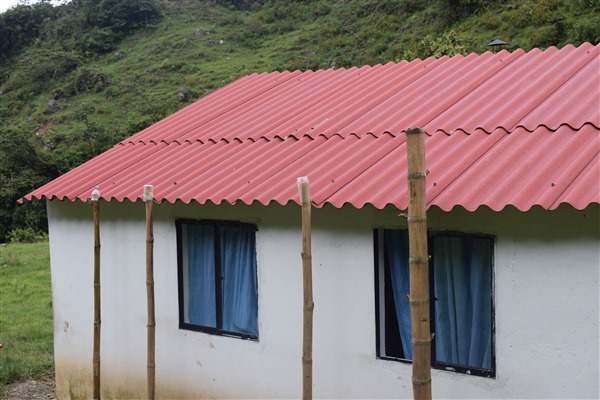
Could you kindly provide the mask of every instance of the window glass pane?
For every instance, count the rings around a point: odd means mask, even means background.
[[[184,318],[186,323],[209,327],[216,327],[215,261],[214,246],[214,227],[209,225],[191,224],[187,226],[187,267],[187,272],[188,282],[184,282],[184,290],[187,290],[187,304],[184,305]]]
[[[256,259],[255,246],[255,232],[253,226],[225,226],[220,229],[221,250],[222,294],[223,298],[222,311],[222,329],[227,331],[258,336],[257,315]]]
[[[434,254],[435,318],[435,361],[458,365],[491,369],[492,356],[491,289],[491,240],[487,238],[438,236],[434,238],[433,246]]]

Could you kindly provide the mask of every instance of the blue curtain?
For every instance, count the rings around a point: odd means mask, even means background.
[[[215,275],[216,271],[214,225],[190,224],[187,226],[188,266],[188,300],[186,314],[188,323],[208,327],[213,327],[228,331],[257,336],[258,332],[257,317],[257,290],[256,267],[255,235],[253,226],[233,225],[221,226],[217,229],[220,245],[221,277],[221,286],[222,304],[216,305],[216,294]],[[222,325],[217,327],[217,310],[219,306],[222,312]]]
[[[228,226],[221,228],[221,264],[222,276],[223,314],[222,329],[229,331],[257,336],[258,332],[257,319],[257,300],[255,234],[253,227],[247,226]]]
[[[455,236],[436,236],[433,240],[434,268],[435,326],[436,360],[445,363],[485,369],[491,369],[492,343],[491,288],[492,241],[486,238]],[[385,249],[393,287],[393,294],[402,345],[406,359],[412,359],[410,307],[408,297],[409,289],[409,245],[408,232],[404,230],[384,230]]]
[[[434,237],[434,276],[435,296],[437,300],[435,304],[436,360],[442,362],[453,364],[487,369],[491,369],[492,340],[491,323],[491,240],[483,238],[469,237],[441,237]]]
[[[412,360],[411,326],[410,305],[408,296],[409,292],[409,248],[408,231],[402,230],[385,230],[384,235],[385,251],[387,255],[393,290],[393,294],[403,351],[404,351],[405,359]]]
[[[216,309],[215,276],[214,231],[214,227],[208,225],[188,224],[187,229],[188,267],[188,280],[187,284],[188,296],[188,302],[187,313],[187,322],[192,324],[210,327],[216,327]]]

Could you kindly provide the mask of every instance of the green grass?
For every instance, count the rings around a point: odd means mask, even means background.
[[[13,243],[0,246],[0,343],[4,344],[0,352],[0,399],[7,384],[25,380],[52,377],[54,372],[53,355],[53,332],[49,253],[48,241],[36,243]]]

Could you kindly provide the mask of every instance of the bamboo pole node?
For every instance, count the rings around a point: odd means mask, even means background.
[[[431,338],[427,339],[415,339],[413,338],[411,342],[416,345],[430,345],[432,341]]]
[[[422,385],[426,385],[431,383],[431,378],[427,379],[413,379],[412,381],[413,385],[421,386]]]
[[[428,173],[428,171],[426,172],[419,172],[409,173],[408,175],[408,179],[424,179],[427,177]]]
[[[427,221],[427,217],[426,216],[410,217],[407,216],[407,220],[409,223],[412,222],[425,222]]]
[[[412,304],[416,305],[429,304],[429,299],[420,299],[418,300],[409,300],[409,303]]]
[[[429,258],[409,258],[409,264],[428,264],[429,262]]]

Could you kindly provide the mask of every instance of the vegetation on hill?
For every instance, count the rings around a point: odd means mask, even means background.
[[[509,42],[509,49],[572,45],[600,42],[600,3],[596,0],[518,0],[506,1],[478,0],[304,0],[74,0],[55,8],[46,2],[18,6],[0,14],[0,187],[0,242],[19,237],[28,237],[46,229],[43,202],[15,203],[21,196],[98,154],[118,142],[212,91],[246,74],[275,70],[312,69],[383,63],[405,59],[489,51],[487,44],[496,38]]]

